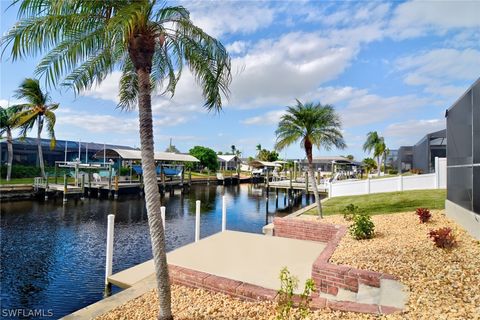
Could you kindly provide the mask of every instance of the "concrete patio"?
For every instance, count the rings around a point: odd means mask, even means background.
[[[177,249],[167,254],[168,264],[172,265],[259,286],[264,288],[276,290],[280,287],[279,276],[280,270],[285,266],[294,275],[299,278],[301,285],[311,276],[311,266],[326,246],[326,243],[278,237],[271,237],[255,234],[232,231],[224,231]],[[153,259],[113,275],[109,278],[109,282],[122,288],[127,288],[131,286],[154,273]]]

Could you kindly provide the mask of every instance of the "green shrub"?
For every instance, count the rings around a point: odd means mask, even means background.
[[[126,167],[121,167],[120,170],[120,176],[129,176],[130,174],[130,168]]]
[[[287,319],[305,319],[310,313],[311,294],[315,291],[315,286],[314,282],[311,278],[306,280],[303,291],[300,295],[300,300],[298,306],[298,312],[293,312],[294,301],[293,301],[295,289],[298,287],[298,278],[292,276],[285,266],[280,273],[281,288],[278,290],[277,311],[276,319],[280,320]]]
[[[375,225],[371,220],[371,215],[364,213],[359,213],[354,216],[352,225],[350,225],[349,230],[350,234],[357,240],[365,239],[369,239],[373,238],[374,234]]]
[[[343,216],[346,221],[351,221],[354,217],[356,214],[360,213],[360,211],[359,207],[353,204],[348,204],[343,210]]]
[[[398,174],[398,170],[394,169],[389,169],[388,172],[388,174],[393,175],[394,175]]]

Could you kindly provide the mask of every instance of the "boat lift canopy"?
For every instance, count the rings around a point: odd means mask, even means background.
[[[141,161],[141,150],[117,149],[108,149],[104,150],[100,150],[93,156],[99,160],[105,157],[107,162],[109,159],[132,160],[136,160]],[[200,162],[197,158],[187,154],[181,154],[165,152],[156,152],[154,156],[156,161],[165,161],[188,162]]]

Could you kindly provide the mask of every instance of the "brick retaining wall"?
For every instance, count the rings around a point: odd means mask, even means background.
[[[329,261],[339,243],[348,230],[345,226],[326,223],[317,221],[294,218],[274,218],[274,234],[275,236],[323,242],[328,244],[312,265],[312,277],[319,291],[337,296],[339,288],[357,292],[360,284],[363,284],[375,287],[380,287],[380,279],[396,279],[392,275],[371,271],[359,269],[344,265],[339,265],[331,264]],[[371,305],[367,305],[351,302],[341,302],[327,301],[328,306],[335,309],[363,312],[386,312],[390,313],[399,310],[381,306]],[[326,303],[319,298],[319,305],[323,305]]]

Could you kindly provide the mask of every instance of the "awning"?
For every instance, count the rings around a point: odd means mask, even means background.
[[[258,160],[254,160],[250,162],[249,165],[255,168],[264,167],[282,167],[282,165],[278,163],[272,162],[262,161]]]
[[[100,150],[93,156],[98,159],[103,159],[105,151],[106,160],[112,159],[131,160],[141,160],[141,150],[116,149],[108,149],[104,150]],[[187,154],[180,154],[165,152],[155,152],[155,161],[167,161],[190,162],[200,162],[197,158]]]

